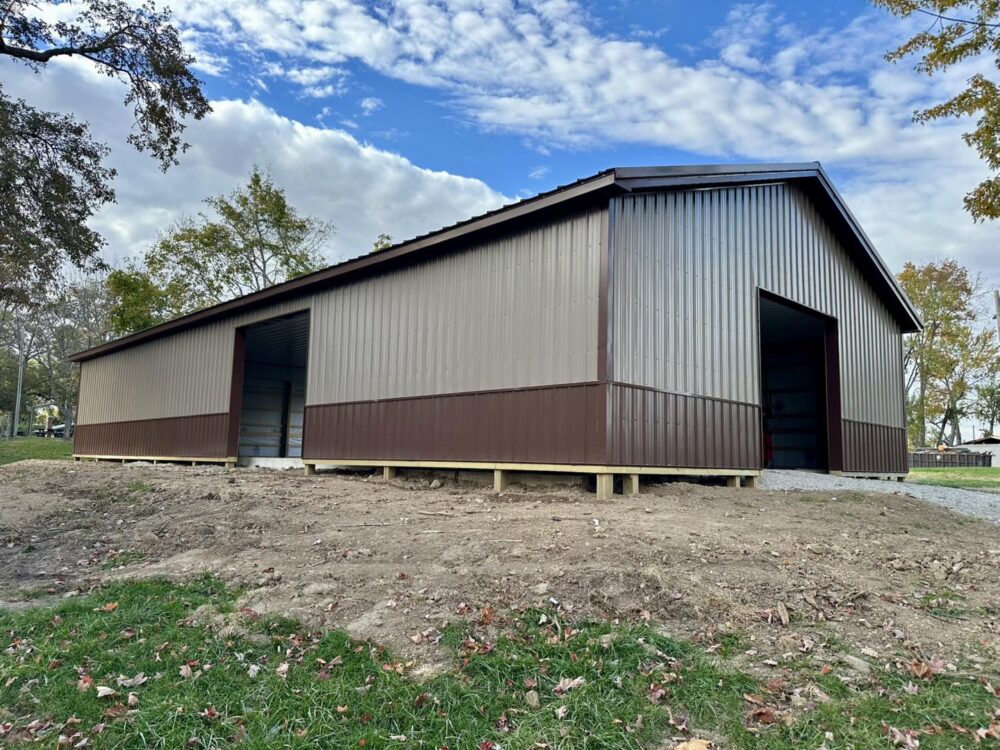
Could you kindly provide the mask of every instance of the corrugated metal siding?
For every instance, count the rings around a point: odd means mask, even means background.
[[[307,403],[315,404],[590,381],[596,379],[598,296],[602,210],[593,210],[470,247],[465,250],[317,294],[313,311]]]
[[[93,424],[228,412],[235,328],[272,317],[302,310],[310,306],[311,296],[255,310],[230,319],[214,322],[82,363],[78,424]]]
[[[845,419],[843,423],[844,431],[844,471],[860,473],[908,473],[908,462],[906,433],[904,428],[897,428]]]
[[[610,409],[613,421],[610,433],[610,456],[607,463],[614,465],[704,468],[737,468],[756,469],[760,467],[760,413],[757,407],[743,403],[661,392],[645,388],[616,384],[610,386]]]
[[[900,329],[805,194],[794,185],[778,184],[717,189],[635,194],[611,200],[611,379],[676,393],[701,395],[760,405],[756,291],[759,287],[838,319],[843,417],[897,427],[903,426],[901,336]]]
[[[82,455],[125,456],[154,456],[216,458],[226,457],[226,443],[228,419],[228,414],[210,414],[185,417],[129,421],[125,422],[78,425],[74,435],[74,453]]]
[[[306,408],[304,452],[307,458],[484,461],[591,464],[604,462],[605,433],[598,417],[602,385],[585,384],[432,396],[311,406]]]

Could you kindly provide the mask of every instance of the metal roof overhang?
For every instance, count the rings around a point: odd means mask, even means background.
[[[203,309],[72,355],[69,361],[80,362],[235,314],[328,286],[355,275],[376,272],[384,266],[403,263],[447,251],[455,242],[502,226],[507,230],[524,221],[619,193],[644,190],[718,187],[727,185],[772,183],[796,180],[814,184],[812,194],[826,211],[841,240],[863,251],[856,259],[875,288],[882,293],[905,333],[919,330],[922,326],[915,311],[834,187],[818,162],[789,164],[716,165],[618,168],[610,169],[539,195],[395,245],[387,249],[340,263],[245,296]]]

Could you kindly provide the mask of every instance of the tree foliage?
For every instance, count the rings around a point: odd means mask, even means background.
[[[84,270],[102,267],[98,255],[103,240],[86,223],[101,206],[114,200],[113,170],[103,165],[109,149],[93,141],[86,125],[71,117],[38,110],[22,100],[6,96],[0,86],[0,190],[5,199],[0,204],[0,303],[25,303],[32,288],[52,282],[58,269],[67,261]],[[133,110],[134,125],[128,140],[137,150],[149,152],[165,169],[176,162],[178,153],[188,148],[182,139],[185,117],[202,118],[211,110],[190,67],[194,59],[186,54],[168,13],[148,3],[135,7],[124,0],[84,0],[76,6],[60,4],[59,12],[30,0],[0,0],[0,55],[18,60],[37,71],[53,59],[63,57],[83,58],[126,85],[125,104]]]
[[[119,334],[129,333],[195,310],[263,289],[318,269],[323,265],[321,249],[334,229],[332,225],[300,214],[288,202],[283,189],[277,187],[265,172],[256,167],[251,171],[246,185],[228,195],[209,198],[205,201],[214,214],[183,218],[145,254],[144,269],[133,266],[109,275],[109,288],[114,304],[111,315],[112,327]]]
[[[978,316],[977,301],[979,285],[966,269],[952,259],[920,266],[907,262],[898,279],[924,322],[924,330],[909,336],[905,344],[904,359],[911,442],[917,446],[926,446],[929,438],[935,444],[945,440],[952,443],[961,442],[961,420],[971,415],[975,403],[976,387],[995,371],[998,355],[996,336],[991,327],[981,328],[976,325]]]
[[[932,25],[889,53],[887,59],[897,61],[914,54],[921,56],[915,69],[928,75],[934,75],[965,61],[981,58],[992,58],[995,67],[1000,71],[1000,4],[994,0],[872,0],[878,5],[901,17],[927,16]],[[966,88],[946,101],[917,111],[914,120],[921,123],[946,118],[975,118],[975,127],[963,136],[966,143],[975,149],[992,172],[1000,171],[1000,86],[982,73],[975,73],[967,82]],[[981,183],[965,196],[965,207],[976,220],[1000,218],[1000,176],[992,176]]]
[[[108,315],[108,328],[114,336],[123,336],[155,325],[188,312],[190,300],[183,285],[177,282],[169,282],[165,285],[159,284],[144,270],[131,265],[124,268],[114,270],[108,274],[106,284],[110,307]]]
[[[62,418],[72,420],[75,412],[79,371],[68,359],[71,354],[104,342],[108,337],[107,314],[108,307],[103,277],[71,274],[69,278],[59,277],[43,298],[34,300],[33,304],[12,309],[0,317],[0,412],[8,414],[16,411],[19,369],[22,382],[20,410],[16,421],[20,430],[30,427],[30,418],[38,407],[55,407]]]

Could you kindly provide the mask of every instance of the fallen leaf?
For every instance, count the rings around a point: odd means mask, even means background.
[[[750,716],[751,719],[761,724],[768,725],[775,723],[777,720],[777,716],[775,712],[772,708],[765,706],[755,708],[751,711]]]
[[[100,607],[94,609],[94,611],[99,612],[111,612],[115,611],[119,607],[118,602],[113,601],[104,604]]]
[[[707,740],[699,739],[693,739],[680,744],[674,750],[713,750],[714,746],[713,743]]]
[[[96,688],[96,693],[98,698],[111,697],[118,695],[117,691],[110,687],[106,686],[101,686],[99,684]]]
[[[78,679],[77,684],[77,689],[82,692],[89,690],[92,686],[94,681],[93,678],[88,675],[84,674]]]
[[[122,675],[118,675],[117,682],[118,686],[125,687],[136,687],[141,685],[148,681],[148,678],[141,672],[131,678],[127,678]]]
[[[790,622],[790,618],[789,613],[786,606],[784,602],[779,601],[777,607],[777,612],[780,620],[783,626],[787,627]]]
[[[574,689],[583,685],[585,681],[583,677],[578,677],[574,678],[562,678],[552,691],[558,695],[563,695]]]
[[[486,606],[481,610],[479,624],[485,626],[492,624],[495,616],[495,611],[493,607]]]
[[[184,663],[179,669],[179,673],[180,677],[185,678],[190,678],[192,675],[192,670],[190,666]]]
[[[128,707],[132,708],[136,708],[139,704],[139,700],[137,694],[133,692],[129,692],[127,699],[127,703]]]
[[[289,668],[289,662],[282,662],[276,669],[276,674],[282,679],[286,679]]]
[[[567,715],[569,710],[567,706],[563,705],[555,709],[554,714],[557,719],[564,719]]]

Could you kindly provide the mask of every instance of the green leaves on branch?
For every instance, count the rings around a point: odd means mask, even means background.
[[[0,306],[27,303],[33,289],[52,283],[58,270],[68,263],[87,271],[104,267],[97,255],[104,242],[86,223],[101,206],[114,200],[114,170],[102,164],[109,148],[93,141],[86,125],[73,118],[33,108],[24,101],[6,97],[0,87],[0,201]],[[58,13],[33,0],[5,0],[0,3],[0,55],[16,59],[37,70],[56,57],[80,57],[126,85],[125,104],[133,109],[134,125],[127,141],[140,151],[150,153],[166,170],[187,147],[182,139],[185,118],[202,119],[211,109],[191,68],[195,58],[185,54],[178,31],[170,23],[170,14],[149,2],[135,7],[125,0],[84,0],[72,6],[61,3]]]
[[[28,0],[7,0],[0,9],[0,53],[19,60],[36,69],[57,57],[82,57],[95,64],[101,72],[126,84],[128,88],[124,103],[134,110],[135,127],[127,140],[140,151],[149,151],[164,169],[175,163],[177,153],[188,148],[181,138],[185,117],[202,118],[212,110],[201,91],[200,83],[190,69],[196,59],[185,53],[178,30],[170,24],[170,11],[158,9],[151,1],[135,7],[124,0],[85,0],[75,16],[60,15],[62,20],[48,21],[35,2]]]
[[[283,190],[275,185],[269,175],[255,167],[250,173],[247,184],[229,195],[209,198],[205,202],[215,214],[183,218],[145,254],[145,270],[133,267],[114,272],[109,277],[109,290],[113,299],[112,326],[118,334],[130,333],[195,310],[257,291],[316,270],[323,266],[322,248],[334,230],[331,224],[300,215],[288,202]]]
[[[80,268],[98,269],[102,263],[95,257],[104,240],[85,223],[100,206],[113,200],[114,194],[110,186],[115,171],[102,165],[107,148],[91,140],[87,126],[71,117],[37,110],[22,100],[8,99],[0,88],[0,190],[0,204],[0,305],[25,304],[30,300],[33,290],[50,284],[67,261]]]
[[[932,26],[887,54],[887,59],[894,62],[912,55],[921,56],[914,69],[928,75],[934,75],[960,63],[982,57],[992,58],[996,68],[1000,71],[1000,4],[995,0],[872,0],[875,4],[898,16],[907,17],[916,15],[933,19]],[[1000,88],[981,72],[968,79],[967,88],[945,102],[917,111],[913,120],[921,123],[950,118],[976,118],[975,128],[962,136],[966,143],[974,148],[992,172],[1000,170]],[[965,196],[965,209],[978,221],[1000,218],[1000,177],[995,176],[985,180]]]

